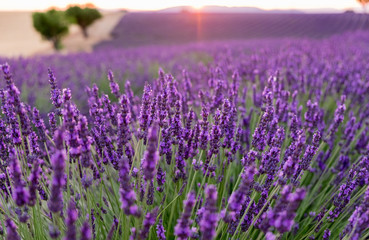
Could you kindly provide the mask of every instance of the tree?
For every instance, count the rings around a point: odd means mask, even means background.
[[[357,0],[362,6],[365,14],[366,10],[365,6],[366,8],[366,6],[369,2],[369,0]]]
[[[46,12],[36,12],[32,14],[34,28],[41,34],[43,38],[48,40],[52,42],[55,50],[58,50],[62,48],[61,41],[62,37],[69,33],[69,23],[63,11],[59,11],[52,9]]]
[[[69,17],[72,23],[74,23],[78,24],[81,29],[84,36],[86,39],[88,36],[87,29],[93,22],[102,17],[101,13],[91,4],[87,4],[81,8],[82,7],[75,5],[73,6],[69,6],[69,7],[66,11],[67,16]]]

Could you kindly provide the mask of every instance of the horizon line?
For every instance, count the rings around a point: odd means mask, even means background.
[[[358,7],[335,8],[334,7],[330,8],[331,7],[319,8],[265,8],[254,6],[236,6],[214,5],[205,5],[198,8],[190,5],[179,5],[170,7],[154,9],[145,9],[123,8],[125,7],[117,8],[101,8],[97,6],[96,8],[103,11],[121,11],[123,10],[137,12],[155,12],[164,10],[168,9],[179,8],[189,8],[201,13],[201,9],[208,7],[213,7],[234,8],[253,8],[262,10],[267,11],[291,11],[295,10],[300,11],[322,11],[326,10],[335,11],[347,11],[349,10],[362,12],[362,8]],[[50,6],[50,7],[42,9],[1,9],[0,7],[0,12],[17,12],[38,11],[46,11],[51,8],[62,9],[66,9],[67,6],[62,7],[54,6]]]

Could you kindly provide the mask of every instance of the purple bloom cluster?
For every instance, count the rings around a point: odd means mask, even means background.
[[[129,165],[127,159],[121,159],[120,162],[120,167],[119,176],[120,186],[121,204],[122,202],[121,207],[125,212],[127,215],[131,215],[140,216],[141,214],[140,210],[136,204],[135,203],[136,199],[136,195],[132,188],[130,183],[129,172]]]
[[[180,240],[184,240],[189,238],[192,234],[191,226],[193,221],[191,219],[192,212],[193,208],[195,205],[196,201],[196,197],[194,192],[190,192],[187,197],[187,198],[183,203],[184,207],[182,208],[184,209],[181,217],[177,220],[177,224],[174,229],[174,233],[176,237]]]
[[[266,212],[262,216],[261,229],[266,233],[271,227],[275,228],[278,232],[282,233],[290,231],[294,223],[294,219],[296,215],[296,211],[299,206],[300,202],[304,199],[306,192],[304,189],[298,189],[294,192],[292,192],[292,187],[288,185],[282,189],[280,198],[277,202],[275,206]]]
[[[48,207],[51,212],[57,213],[63,210],[63,189],[66,183],[66,177],[64,171],[67,157],[65,151],[63,144],[64,144],[64,129],[58,129],[55,133],[54,137],[54,141],[56,146],[56,152],[52,155],[51,160],[51,165],[54,173],[53,176],[51,191],[50,198],[48,202]]]
[[[202,214],[202,217],[199,223],[201,234],[201,238],[204,239],[213,239],[215,236],[215,231],[219,217],[217,211],[216,203],[217,201],[217,191],[215,186],[211,185],[209,185],[205,190],[206,200],[204,210]]]
[[[188,45],[172,48],[159,47],[142,49],[115,50],[120,54],[94,52],[83,57],[79,54],[72,56],[51,56],[47,63],[58,73],[58,84],[69,87],[63,90],[57,86],[55,74],[36,59],[9,60],[15,70],[13,75],[8,64],[1,65],[0,100],[0,182],[2,232],[10,239],[30,238],[41,239],[98,239],[102,236],[107,239],[291,239],[364,239],[368,238],[369,130],[369,103],[366,60],[369,52],[365,45],[369,40],[368,33],[351,33],[326,40],[304,41],[268,40],[251,42],[214,43],[207,45]],[[51,102],[49,107],[43,100],[44,87],[51,88]],[[151,72],[158,63],[167,71]],[[98,80],[92,85],[91,79],[105,79],[105,84]],[[93,61],[99,55],[99,66]],[[85,93],[79,89],[88,86]],[[36,92],[34,85],[42,89]],[[35,70],[30,75],[27,69]],[[20,89],[27,89],[21,95]],[[104,69],[107,64],[111,71]]]

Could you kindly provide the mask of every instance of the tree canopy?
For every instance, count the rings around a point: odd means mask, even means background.
[[[83,33],[86,38],[88,37],[87,29],[93,22],[102,17],[101,13],[91,4],[85,4],[87,5],[81,7],[77,5],[71,6],[66,10],[66,14],[69,18],[72,23],[75,23],[79,25]]]
[[[34,28],[41,34],[43,38],[52,41],[54,48],[57,50],[61,48],[61,38],[66,35],[69,31],[69,23],[63,11],[59,11],[52,9],[46,12],[36,12],[32,14]]]

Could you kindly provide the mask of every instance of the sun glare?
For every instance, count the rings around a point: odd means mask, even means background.
[[[192,7],[197,10],[200,10],[203,6],[204,5],[198,4],[192,4]]]

